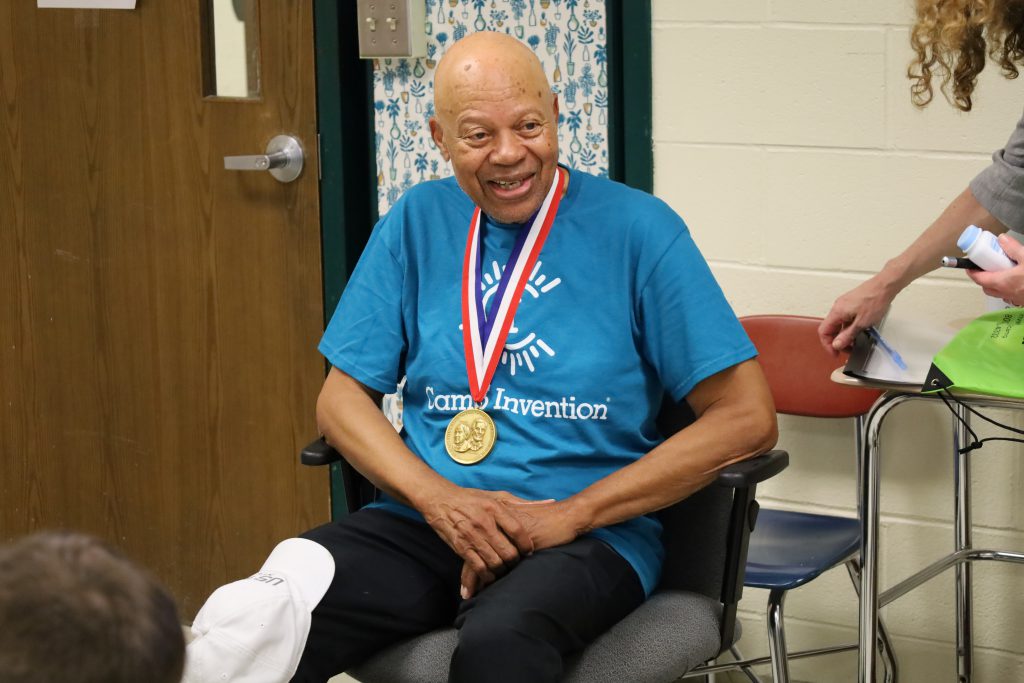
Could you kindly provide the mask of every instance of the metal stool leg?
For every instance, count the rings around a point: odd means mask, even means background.
[[[883,658],[884,676],[883,680],[887,683],[898,683],[898,666],[891,640],[883,620],[879,617],[878,624],[878,651]],[[860,590],[860,565],[857,559],[851,559],[846,562],[846,566],[855,591],[859,598]]]
[[[895,655],[889,635],[883,621],[879,619],[879,650],[883,658],[884,678],[885,683],[897,683],[898,679],[898,670]]]
[[[955,462],[954,473],[955,502],[954,513],[955,552],[972,547],[970,454],[959,454],[959,449],[969,443],[969,436],[959,420],[954,420],[953,441]],[[956,564],[955,573],[956,645],[957,683],[970,683],[972,676],[972,649],[973,645],[972,630],[972,568],[969,562]],[[957,405],[956,411],[959,418],[969,425],[970,413],[961,405]]]
[[[761,679],[755,674],[749,666],[740,666],[740,670],[751,683],[762,683]],[[742,654],[735,645],[729,647],[730,652],[736,661],[740,663],[744,658]]]
[[[768,634],[773,676],[774,683],[789,683],[788,656],[785,641],[785,635],[783,617],[783,608],[786,592],[779,590],[771,590],[769,597],[767,615]]]

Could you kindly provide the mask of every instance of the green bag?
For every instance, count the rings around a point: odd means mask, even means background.
[[[1011,308],[985,314],[972,321],[964,328],[935,356],[922,391],[930,393],[946,389],[955,389],[963,392],[1007,397],[1024,398],[1024,308]]]

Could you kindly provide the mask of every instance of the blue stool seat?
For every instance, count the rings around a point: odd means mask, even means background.
[[[769,589],[787,590],[803,585],[829,569],[843,562],[859,550],[860,526],[856,519],[789,511],[761,509],[750,538],[745,582],[746,586]]]

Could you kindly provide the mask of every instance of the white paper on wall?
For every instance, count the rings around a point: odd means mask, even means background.
[[[108,9],[134,9],[136,5],[136,0],[37,0],[37,8],[43,8]]]

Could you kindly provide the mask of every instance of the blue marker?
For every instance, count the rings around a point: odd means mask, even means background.
[[[872,326],[866,330],[869,335],[890,357],[897,366],[902,370],[907,370],[907,366],[899,353],[884,340],[876,328]]]

